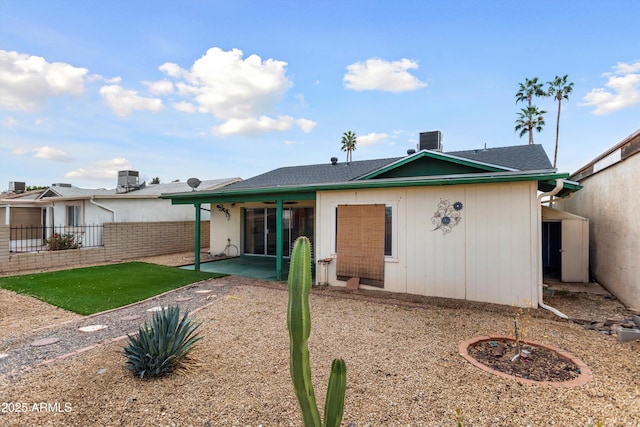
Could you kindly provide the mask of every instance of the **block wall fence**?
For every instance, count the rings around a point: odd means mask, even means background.
[[[10,225],[0,225],[0,274],[10,274],[24,271],[43,270],[64,267],[76,267],[94,264],[107,263],[146,257],[185,252],[194,252],[195,221],[179,221],[175,222],[142,222],[120,223],[104,223],[103,246],[99,247],[54,251],[47,251],[28,253],[10,253]],[[210,221],[201,221],[200,236],[201,248],[208,248],[210,244]]]

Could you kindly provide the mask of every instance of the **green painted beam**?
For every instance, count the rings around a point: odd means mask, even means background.
[[[194,203],[195,211],[195,238],[194,267],[195,271],[200,271],[200,247],[201,241],[200,237],[201,221],[201,203]]]
[[[276,269],[276,278],[278,281],[282,280],[283,274],[283,218],[283,200],[279,198],[276,202]]]

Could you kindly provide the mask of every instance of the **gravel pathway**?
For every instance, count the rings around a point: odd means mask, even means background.
[[[178,305],[182,312],[187,311],[194,313],[200,309],[216,302],[216,300],[226,295],[232,286],[225,278],[198,282],[128,306],[37,328],[28,333],[0,339],[0,384],[36,366],[71,356],[94,348],[99,345],[121,340],[128,334],[136,333],[140,325],[152,319],[154,308]],[[82,332],[78,328],[99,329],[92,332]]]

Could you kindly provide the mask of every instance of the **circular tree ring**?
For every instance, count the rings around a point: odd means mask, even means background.
[[[520,340],[524,344],[541,348],[555,353],[559,356],[570,361],[579,368],[579,373],[576,378],[566,381],[538,381],[519,377],[496,370],[480,362],[470,355],[468,349],[477,344],[486,341],[498,341],[502,340],[515,341],[514,338],[500,335],[493,335],[489,336],[480,336],[469,339],[459,344],[459,354],[470,363],[482,370],[506,379],[512,379],[527,385],[546,385],[558,388],[565,387],[574,387],[583,385],[588,383],[593,377],[591,369],[582,361],[570,353],[550,345],[535,342],[527,340]]]

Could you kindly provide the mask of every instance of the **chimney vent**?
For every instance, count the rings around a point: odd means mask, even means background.
[[[431,131],[427,132],[421,132],[420,135],[419,150],[431,150],[441,152],[443,151],[443,137],[441,131]]]
[[[331,163],[332,165],[336,165],[338,161],[338,158],[336,157],[331,157]]]

